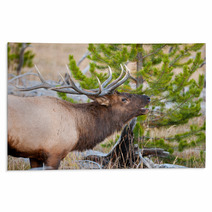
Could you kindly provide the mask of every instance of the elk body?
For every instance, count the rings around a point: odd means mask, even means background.
[[[67,93],[77,94],[84,94],[95,101],[89,103],[75,104],[53,97],[24,97],[8,96],[8,154],[17,157],[25,157],[30,159],[30,164],[32,168],[46,166],[51,166],[54,170],[58,168],[61,160],[71,151],[83,151],[94,147],[108,136],[121,129],[123,125],[133,118],[148,113],[148,109],[143,108],[149,103],[150,99],[148,96],[125,93],[120,93],[114,90],[129,78],[129,71],[127,70],[123,78],[123,68],[122,73],[118,79],[108,85],[112,77],[111,71],[108,79],[103,84],[99,83],[99,89],[95,89],[88,91],[82,90],[75,85],[70,77],[70,85],[67,84],[56,87],[49,84],[43,79],[39,72],[37,72],[43,84],[36,86],[20,90],[31,90],[39,88],[45,88]]]

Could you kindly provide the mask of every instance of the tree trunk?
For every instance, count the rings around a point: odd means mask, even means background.
[[[140,52],[138,52],[136,57],[137,61],[136,64],[137,62],[137,71],[138,73],[141,69],[143,65],[143,61],[142,52],[138,51]],[[141,76],[137,76],[136,79],[137,80],[136,87],[137,89],[139,86],[139,85],[143,84],[143,77]],[[141,48],[142,46],[142,44],[137,44],[137,48]]]
[[[25,43],[22,43],[22,47],[20,51],[19,62],[17,69],[17,77],[21,72],[21,71],[24,61],[24,53],[25,49],[29,46]]]

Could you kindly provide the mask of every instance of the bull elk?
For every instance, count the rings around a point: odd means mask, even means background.
[[[53,97],[42,96],[38,97],[20,97],[9,95],[8,98],[8,154],[17,157],[22,157],[29,158],[30,162],[31,168],[42,167],[44,165],[54,169],[58,169],[61,160],[71,151],[83,151],[94,147],[116,131],[120,131],[123,125],[133,118],[142,115],[147,114],[149,110],[145,106],[150,102],[150,98],[145,95],[139,95],[127,93],[120,93],[114,90],[124,83],[130,76],[129,70],[125,65],[126,71],[121,65],[122,72],[116,80],[110,83],[112,76],[112,72],[109,66],[109,76],[107,80],[101,84],[97,77],[99,85],[99,89],[84,90],[76,86],[73,80],[69,77],[69,83],[64,82],[59,86],[54,86],[45,81],[37,68],[37,73],[41,81],[40,85],[24,88],[18,88],[22,91],[27,91],[41,88],[50,89],[56,91],[72,94],[78,94],[85,95],[94,101],[90,103],[75,104]]]

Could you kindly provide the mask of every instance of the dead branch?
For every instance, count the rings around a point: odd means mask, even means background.
[[[92,55],[91,54],[88,50],[77,63],[77,67],[78,66],[82,63],[83,60],[87,58],[88,55]]]
[[[78,162],[81,168],[94,169],[99,168],[97,169],[102,169],[101,165],[96,162],[88,160],[80,160],[76,161]],[[96,167],[94,166],[92,168],[91,163],[92,165],[96,165]]]
[[[141,150],[143,156],[154,156],[163,157],[167,157],[169,156],[169,152],[165,151],[163,150],[165,149],[157,148],[145,148]]]

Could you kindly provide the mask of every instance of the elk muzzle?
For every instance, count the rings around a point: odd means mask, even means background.
[[[145,106],[149,104],[151,100],[150,97],[149,97],[145,95],[144,96],[143,94],[142,99],[144,103],[141,108],[140,111],[141,115],[144,115],[148,113],[149,111],[149,109],[148,108],[144,108]]]

